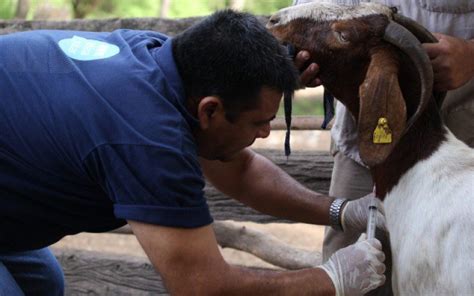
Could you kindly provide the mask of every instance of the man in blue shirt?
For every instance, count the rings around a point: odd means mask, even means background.
[[[172,294],[222,294],[237,293],[274,294],[280,291],[333,293],[340,285],[346,291],[364,291],[375,288],[362,281],[355,283],[341,279],[356,268],[362,276],[377,278],[377,284],[383,282],[383,254],[377,241],[362,241],[336,254],[331,262],[320,267],[292,273],[253,272],[228,266],[219,253],[211,226],[212,220],[203,193],[204,182],[202,171],[223,192],[263,212],[303,222],[328,225],[332,198],[307,190],[267,160],[246,148],[256,139],[267,137],[283,92],[294,92],[299,77],[285,51],[253,16],[229,11],[217,13],[172,39],[156,32],[125,30],[103,33],[66,31],[32,31],[0,37],[0,161],[0,295],[62,295],[64,288],[62,271],[47,247],[69,233],[107,231],[129,223],[151,261],[163,277]],[[344,207],[345,225],[365,225],[366,211],[359,215],[361,202],[350,202]]]

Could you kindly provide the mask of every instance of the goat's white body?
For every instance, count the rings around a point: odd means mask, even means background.
[[[393,264],[393,288],[396,295],[409,296],[415,295],[442,296],[449,295],[474,296],[474,150],[455,138],[448,130],[447,138],[429,158],[418,162],[406,172],[386,196],[384,203],[391,243]],[[289,33],[282,29],[278,30],[279,26],[283,27],[296,19],[311,19],[310,26],[315,22],[327,23],[322,27],[322,34],[337,36],[332,39],[324,37],[323,44],[318,44],[318,48],[330,48],[337,45],[340,49],[344,43],[333,21],[360,19],[372,15],[384,15],[392,19],[393,11],[386,6],[373,3],[362,2],[357,6],[345,5],[316,1],[287,8],[272,16],[267,27],[282,35],[290,34],[293,29],[299,37],[306,36],[311,39],[311,35],[306,35],[303,26],[289,26]],[[341,70],[336,67],[331,75],[338,75]],[[309,39],[307,44],[303,44],[300,48],[311,48]],[[351,42],[346,40],[348,50],[352,48]],[[344,129],[344,137],[348,137],[348,129]],[[345,144],[354,145],[355,141],[349,141]],[[351,98],[348,96],[345,103],[350,103]],[[411,143],[422,147],[423,143]],[[334,87],[345,87],[336,83]]]
[[[418,163],[403,175],[398,184],[387,194],[384,204],[391,243],[393,262],[393,288],[396,295],[474,295],[474,151],[448,132],[448,138],[431,157]]]

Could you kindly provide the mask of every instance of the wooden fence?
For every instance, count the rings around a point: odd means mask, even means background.
[[[61,250],[55,249],[55,254],[63,266],[66,279],[66,295],[73,295],[163,295],[167,294],[160,277],[153,269],[148,260],[131,256],[115,255],[101,252]],[[59,29],[101,31],[111,31],[119,28],[142,29],[159,31],[172,36],[193,24],[201,18],[192,18],[176,20],[147,18],[139,19],[81,20],[62,22],[32,21],[0,21],[0,34],[5,34],[20,31],[40,29]],[[283,151],[261,150],[260,153],[268,158],[297,180],[309,188],[318,192],[327,193],[329,187],[332,168],[332,159],[328,152],[312,152],[294,151],[289,159],[283,155]],[[213,216],[215,220],[225,220],[248,221],[263,223],[278,222],[291,223],[291,221],[286,221],[262,214],[238,202],[227,197],[208,184],[205,189],[206,196]],[[318,129],[323,119],[317,117],[306,117],[293,118],[293,129],[299,130]],[[279,118],[271,126],[275,129],[285,129],[284,120]],[[266,21],[266,17],[261,17],[262,22]]]

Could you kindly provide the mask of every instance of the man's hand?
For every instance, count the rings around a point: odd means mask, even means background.
[[[362,295],[384,284],[385,280],[384,271],[385,273],[385,266],[383,263],[386,255],[381,251],[382,247],[379,241],[375,239],[367,240],[365,234],[362,234],[357,243],[339,250],[332,255],[327,262],[319,267],[327,272],[335,287],[336,292],[336,296],[350,295],[355,296]]]
[[[365,232],[367,225],[367,221],[369,214],[369,206],[373,197],[373,193],[358,199],[352,201],[348,201],[344,207],[342,213],[342,222],[343,230],[346,231],[358,233],[362,233]],[[385,215],[382,202],[378,199],[376,199],[378,212],[377,215],[377,228],[382,230],[387,231],[385,223]]]
[[[318,77],[319,67],[316,63],[310,63],[308,66],[308,62],[310,58],[309,52],[303,50],[298,52],[296,56],[294,61],[295,65],[300,71],[300,85],[307,87],[316,87],[321,85],[321,81]]]
[[[474,41],[471,41],[442,34],[436,33],[433,35],[440,41],[437,43],[430,43],[422,44],[431,60],[434,73],[434,89],[440,91],[446,91],[458,88],[466,83],[474,77]]]

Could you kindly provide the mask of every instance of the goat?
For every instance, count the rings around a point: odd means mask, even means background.
[[[361,158],[370,169],[376,188],[376,195],[383,200],[390,237],[392,256],[392,285],[395,295],[474,295],[474,151],[454,136],[442,122],[438,107],[445,94],[433,92],[433,73],[429,59],[421,46],[420,42],[436,42],[435,38],[417,23],[398,14],[389,7],[373,3],[361,3],[358,7],[324,3],[308,3],[280,10],[270,18],[267,27],[282,43],[290,43],[296,51],[304,49],[311,53],[311,62],[319,63],[321,83],[345,105],[357,121],[358,143]],[[376,143],[374,132],[381,128],[387,138],[381,143]]]

